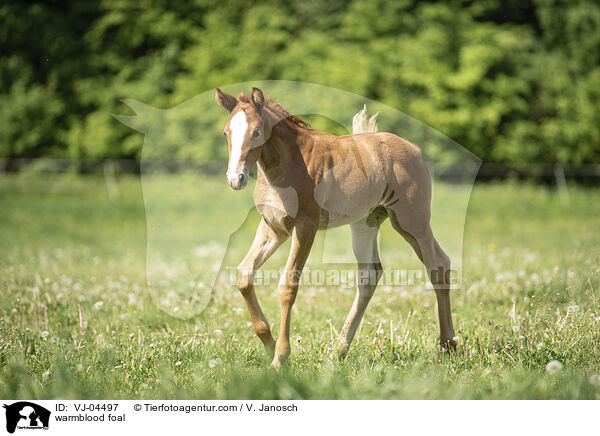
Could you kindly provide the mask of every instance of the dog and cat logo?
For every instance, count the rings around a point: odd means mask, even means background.
[[[48,429],[51,412],[43,407],[31,402],[22,401],[7,405],[2,405],[6,410],[6,429],[10,434],[14,433],[16,429]]]

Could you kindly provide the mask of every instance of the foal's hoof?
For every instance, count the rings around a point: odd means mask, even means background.
[[[274,360],[269,366],[270,369],[273,369],[278,372],[281,370],[282,365],[278,360]]]
[[[457,335],[453,337],[453,338],[440,341],[440,345],[443,352],[455,352],[457,347],[458,339]]]
[[[338,351],[331,351],[333,352],[329,353],[329,360],[333,363],[340,363],[344,361],[345,359],[347,354],[345,353],[341,353]]]
[[[276,371],[280,371],[285,364],[287,360],[287,356],[276,355],[273,360],[269,367],[275,369]]]
[[[332,360],[341,362],[341,361],[345,360],[349,350],[349,345],[344,343],[338,343],[334,351],[329,355]]]

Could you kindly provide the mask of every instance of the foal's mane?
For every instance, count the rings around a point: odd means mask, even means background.
[[[301,128],[310,130],[312,128],[309,122],[303,120],[296,116],[297,115],[292,114],[285,109],[278,103],[273,100],[270,97],[266,96],[265,105],[267,107],[277,114],[283,119],[285,119],[291,122]],[[250,97],[240,93],[237,99],[242,102],[252,104],[252,101]]]

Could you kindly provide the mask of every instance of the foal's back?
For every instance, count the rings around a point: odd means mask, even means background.
[[[378,206],[403,210],[410,208],[421,215],[428,215],[430,199],[430,179],[419,148],[407,141],[390,133],[370,133],[339,136],[318,133],[314,138],[317,143],[312,150],[316,155],[309,160],[321,162],[310,167],[316,182],[315,197],[320,206],[326,213],[328,227],[353,223],[368,215]]]

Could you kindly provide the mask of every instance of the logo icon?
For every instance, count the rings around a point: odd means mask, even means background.
[[[6,428],[9,433],[14,433],[17,428],[22,429],[48,429],[50,416],[51,412],[43,407],[31,402],[22,401],[7,405],[2,405],[6,410]]]

